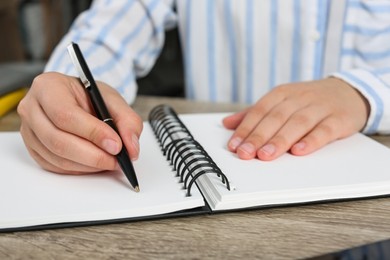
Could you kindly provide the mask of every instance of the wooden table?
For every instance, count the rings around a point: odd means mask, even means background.
[[[129,258],[147,259],[186,258],[240,258],[285,259],[310,257],[367,243],[390,238],[390,198],[373,199],[301,206],[276,208],[221,214],[158,220],[64,229],[0,234],[0,259],[106,259]],[[236,111],[244,107],[239,105],[199,103],[170,98],[139,97],[133,107],[144,118],[155,104],[166,103],[174,107],[179,113],[203,112]],[[18,130],[20,121],[15,111],[0,120],[0,131]],[[390,147],[390,137],[373,137]]]

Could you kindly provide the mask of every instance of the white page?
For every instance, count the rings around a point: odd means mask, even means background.
[[[54,223],[88,221],[137,217],[167,213],[184,209],[193,208],[204,205],[203,197],[195,188],[191,190],[192,197],[186,197],[181,185],[179,185],[174,173],[160,150],[149,124],[146,124],[140,140],[141,150],[139,159],[134,165],[137,175],[141,192],[136,193],[130,189],[130,185],[124,175],[120,172],[113,172],[76,176],[55,174],[41,169],[30,157],[18,132],[0,132],[0,161],[1,165],[0,186],[0,228],[8,228],[29,226]]]
[[[220,210],[260,206],[317,201],[334,199],[351,198],[390,194],[390,149],[361,134],[356,134],[351,137],[334,142],[319,150],[309,155],[303,156],[294,156],[288,153],[273,161],[267,162],[256,159],[250,160],[240,160],[235,154],[228,151],[226,145],[233,132],[225,129],[222,124],[222,118],[227,114],[199,114],[197,115],[182,115],[181,118],[193,135],[205,149],[229,179],[233,187],[232,191],[228,191],[215,175],[207,173],[206,178],[201,178],[202,183],[201,188],[208,191],[209,195],[207,195],[209,202],[214,209]],[[215,184],[215,189],[210,182]]]

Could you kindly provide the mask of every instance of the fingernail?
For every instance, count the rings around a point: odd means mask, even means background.
[[[236,137],[232,139],[231,139],[229,143],[229,147],[233,150],[236,150],[238,146],[242,143],[242,139],[240,137]]]
[[[245,153],[251,156],[254,154],[255,150],[255,148],[253,144],[249,143],[245,143],[243,144],[239,147],[239,149],[240,151]]]
[[[270,156],[273,154],[274,154],[274,153],[276,150],[275,146],[272,144],[267,144],[260,148],[261,152],[262,151],[266,154]]]
[[[102,143],[102,146],[105,151],[113,155],[114,155],[118,154],[119,150],[119,146],[116,141],[115,141],[111,139],[104,139]]]
[[[137,160],[138,158],[140,148],[139,147],[139,141],[138,137],[134,134],[132,136],[132,145],[135,152],[136,153],[130,153],[132,154],[131,156],[131,160]]]
[[[306,143],[304,142],[299,142],[294,145],[294,149],[303,150],[305,149],[306,145]]]

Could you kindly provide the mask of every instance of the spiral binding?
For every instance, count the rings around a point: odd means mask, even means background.
[[[170,106],[162,104],[153,108],[149,115],[149,122],[159,143],[163,153],[172,166],[173,170],[177,173],[176,175],[179,179],[180,183],[183,183],[183,188],[186,189],[187,196],[191,196],[191,189],[196,180],[204,174],[215,174],[220,178],[222,183],[226,185],[227,189],[230,190],[230,185],[226,176],[204,149],[194,138],[187,128],[179,118],[175,111]]]

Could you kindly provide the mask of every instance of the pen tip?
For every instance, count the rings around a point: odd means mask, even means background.
[[[139,192],[140,191],[139,186],[137,186],[133,189],[137,192]]]

